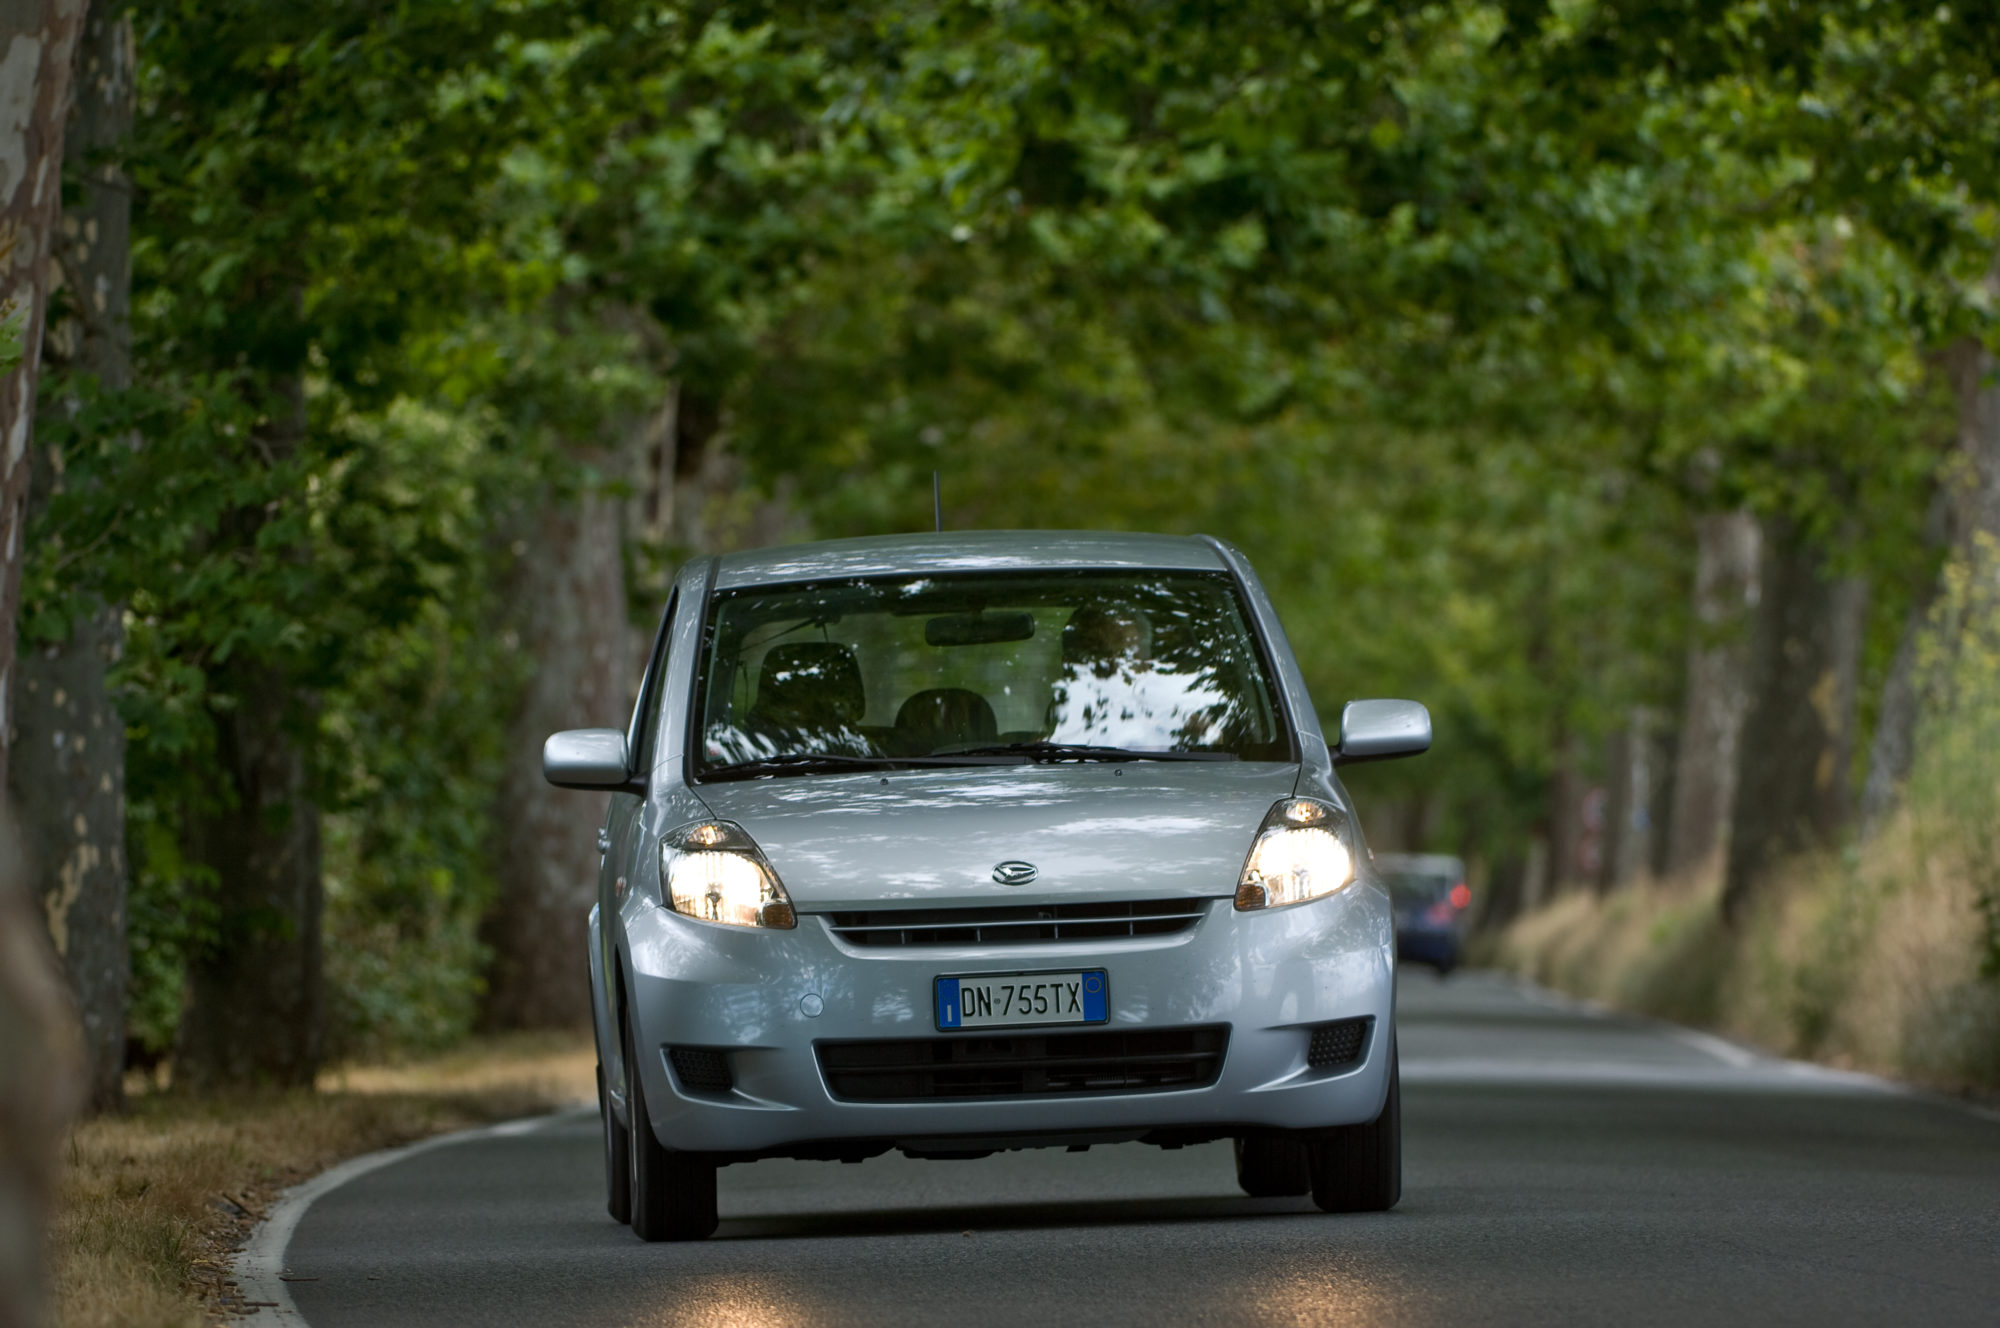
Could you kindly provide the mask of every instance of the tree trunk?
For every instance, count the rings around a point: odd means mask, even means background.
[[[1985,541],[2000,541],[2000,380],[2000,365],[1980,342],[1964,338],[1953,345],[1945,359],[1958,403],[1957,455],[1945,487],[1949,514],[1953,557],[1971,563]]]
[[[175,1066],[176,1081],[198,1089],[247,1083],[311,1087],[325,1046],[321,937],[323,896],[319,810],[313,795],[310,750],[314,700],[296,684],[281,661],[239,653],[209,668],[206,680],[219,769],[225,782],[219,797],[189,813],[187,857],[213,874],[217,935],[189,959],[189,1004],[183,1018]],[[294,377],[273,384],[281,413],[262,436],[262,450],[278,463],[294,457],[307,436],[303,383]],[[246,551],[255,547],[264,513],[239,509],[226,517],[219,537]]]
[[[1685,696],[1675,758],[1673,791],[1663,866],[1668,875],[1691,873],[1710,865],[1726,837],[1737,763],[1736,754],[1746,699],[1750,612],[1758,598],[1759,527],[1747,512],[1706,514],[1698,521],[1693,636],[1688,653]]]
[[[1825,554],[1784,518],[1764,522],[1759,575],[1760,591],[1750,650],[1749,699],[1742,727],[1725,875],[1724,916],[1733,922],[1739,918],[1770,870],[1786,854],[1831,842],[1848,819],[1856,683],[1866,588],[1856,580],[1834,578],[1827,570]]]
[[[1915,760],[1916,732],[1921,710],[1917,676],[1919,649],[1935,596],[1927,592],[1908,610],[1883,688],[1860,804],[1862,836],[1870,835],[1894,808]]]
[[[1576,742],[1560,724],[1555,742],[1556,764],[1548,786],[1548,837],[1546,867],[1539,895],[1539,903],[1551,900],[1578,879],[1585,852],[1584,802],[1587,791],[1577,765]]]
[[[1941,487],[1949,562],[1971,568],[1993,565],[2000,552],[2000,385],[1995,358],[1980,342],[1967,338],[1952,344],[1943,360],[1957,400],[1957,426],[1954,452],[1943,473]],[[1920,640],[1930,628],[1929,613],[1937,592],[1934,584],[1912,607],[1885,683],[1862,801],[1864,828],[1876,827],[1895,805],[1901,786],[1914,766],[1923,701],[1916,667]]]
[[[74,621],[67,639],[21,652],[8,777],[29,860],[38,865],[47,925],[81,1017],[90,1075],[88,1109],[110,1111],[122,1103],[127,981],[124,730],[112,703],[106,675],[123,648],[122,613],[100,604]],[[66,173],[81,184],[79,203],[62,217],[50,287],[66,292],[44,341],[49,363],[96,376],[105,391],[129,387],[129,187],[118,164],[104,158],[130,131],[134,91],[131,22],[113,9],[91,14],[78,55],[75,110],[66,141]],[[33,455],[30,519],[62,485],[62,458],[39,446]]]
[[[175,1067],[176,1082],[198,1089],[247,1084],[311,1087],[320,1065],[324,1033],[321,927],[323,908],[319,814],[311,794],[305,746],[298,738],[298,697],[280,670],[266,662],[243,659],[211,673],[209,686],[235,702],[215,715],[218,764],[227,780],[228,805],[194,812],[189,829],[190,858],[213,871],[218,935],[189,961],[189,1006],[183,1022]]]
[[[1629,710],[1626,723],[1606,743],[1606,795],[1602,857],[1596,885],[1604,893],[1634,881],[1649,867],[1651,858],[1653,789],[1659,775],[1655,749],[1653,712],[1646,706],[1634,706]]]
[[[599,861],[595,837],[604,812],[603,798],[554,790],[541,778],[540,753],[546,736],[560,729],[591,726],[623,727],[631,709],[633,686],[619,502],[596,494],[541,510],[513,575],[511,627],[535,668],[509,730],[509,755],[496,806],[498,898],[482,932],[494,955],[483,1022],[491,1028],[573,1027],[589,1018],[585,999],[586,919],[595,895]]]
[[[0,320],[19,337],[18,350],[0,352],[0,626],[0,788],[5,785],[20,580],[30,469],[27,458],[46,310],[50,252],[60,205],[61,165],[74,51],[84,19],[84,0],[9,0],[0,7],[0,261]]]
[[[1495,861],[1485,883],[1485,887],[1475,898],[1474,928],[1481,931],[1499,930],[1525,911],[1528,887],[1529,855],[1517,850],[1509,850]]]
[[[0,822],[0,1326],[25,1328],[44,1322],[45,1231],[59,1173],[60,1141],[82,1089],[82,1069],[73,1020],[35,912],[27,876],[6,826]]]

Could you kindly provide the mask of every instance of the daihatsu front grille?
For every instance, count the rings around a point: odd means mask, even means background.
[[[1171,935],[1191,929],[1208,909],[1209,900],[1189,899],[1067,903],[994,907],[905,909],[835,912],[828,919],[835,935],[850,945],[867,948],[974,945],[1014,945]]]

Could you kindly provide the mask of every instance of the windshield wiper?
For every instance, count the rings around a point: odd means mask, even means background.
[[[745,779],[777,774],[806,774],[839,771],[877,770],[927,766],[958,766],[978,764],[1017,764],[1030,757],[1002,751],[914,756],[868,756],[829,754],[788,754],[734,763],[702,770],[699,775],[700,780],[724,780]]]
[[[1235,752],[1216,750],[1181,751],[1169,750],[1142,750],[1100,745],[1046,741],[1035,741],[979,746],[954,750],[951,757],[1016,755],[1038,762],[1073,761],[1125,761],[1148,760],[1171,761],[1234,761],[1239,759]]]

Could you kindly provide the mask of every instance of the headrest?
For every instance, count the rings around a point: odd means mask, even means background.
[[[1129,604],[1113,603],[1100,605],[1085,605],[1074,612],[1062,631],[1062,657],[1065,663],[1094,663],[1124,659],[1141,660],[1151,658],[1152,626],[1144,612]]]
[[[917,692],[901,704],[894,725],[899,730],[923,734],[928,738],[967,743],[991,742],[998,737],[997,722],[991,704],[978,693],[962,688],[937,688]]]
[[[866,710],[866,695],[861,673],[853,649],[837,643],[805,642],[775,646],[765,654],[761,667],[755,710],[769,721],[820,726],[852,724],[860,719]]]

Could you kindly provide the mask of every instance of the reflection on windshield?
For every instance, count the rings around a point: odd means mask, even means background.
[[[1048,743],[1131,752],[1291,759],[1269,680],[1230,581],[1216,574],[1071,572],[863,580],[729,592],[719,596],[709,624],[702,676],[702,771],[761,762],[804,773],[840,762],[974,760],[967,752]]]

